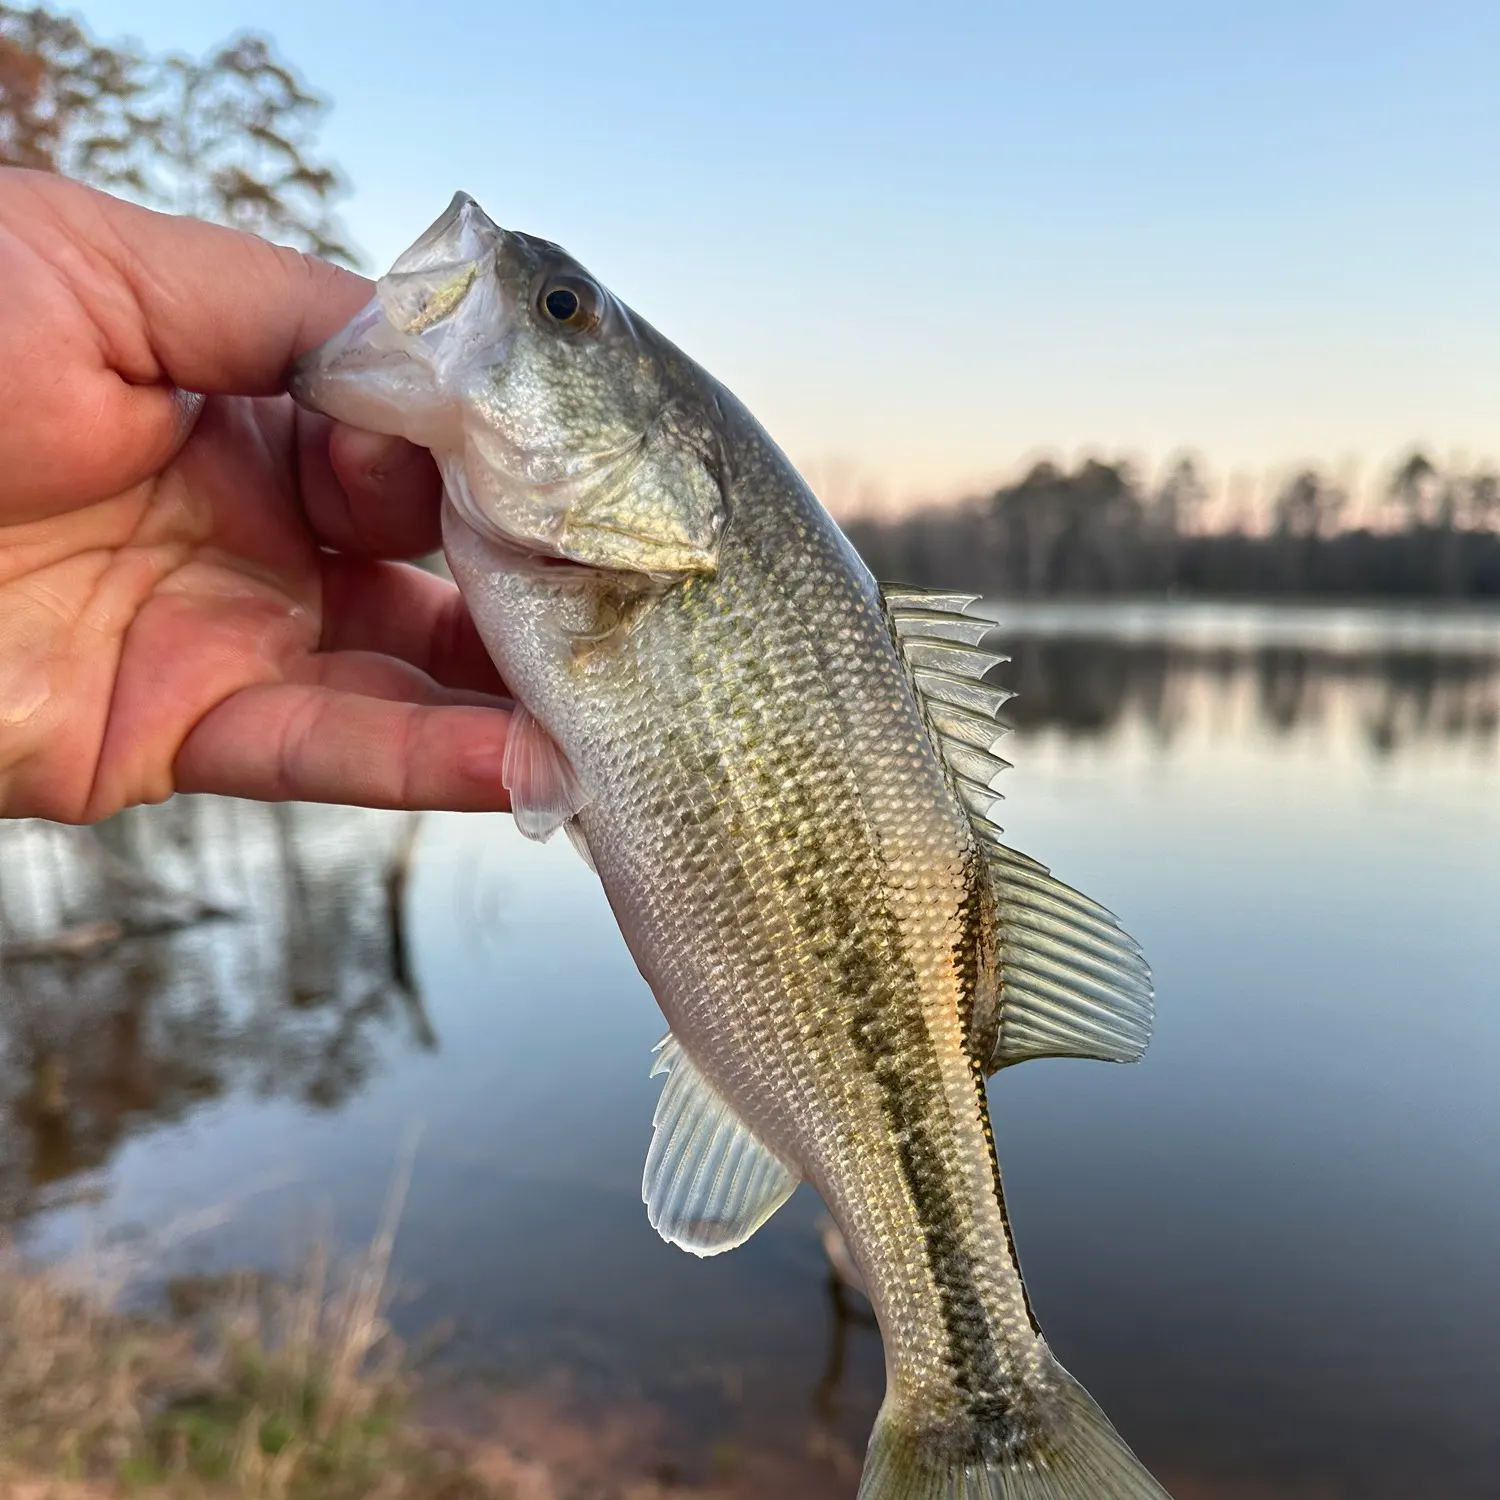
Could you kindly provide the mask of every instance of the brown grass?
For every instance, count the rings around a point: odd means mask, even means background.
[[[69,1478],[113,1469],[127,1462],[144,1441],[150,1413],[170,1401],[172,1386],[195,1361],[188,1331],[150,1325],[112,1313],[91,1294],[24,1269],[8,1248],[0,1251],[0,1474],[21,1466]]]
[[[855,1474],[748,1453],[707,1483],[685,1484],[664,1474],[657,1445],[659,1416],[642,1404],[603,1414],[576,1412],[565,1385],[474,1395],[473,1421],[437,1428],[413,1413],[413,1368],[384,1318],[392,1219],[354,1262],[337,1266],[317,1247],[290,1280],[248,1275],[177,1280],[168,1287],[168,1312],[155,1318],[113,1312],[97,1285],[24,1265],[17,1253],[0,1245],[0,1500],[583,1500],[818,1500],[853,1492]]]
[[[116,1313],[96,1279],[28,1268],[10,1246],[0,1246],[0,1496],[86,1495],[123,1489],[191,1497],[217,1495],[263,1500],[353,1500],[500,1495],[468,1474],[462,1456],[404,1420],[411,1387],[407,1361],[385,1318],[390,1252],[405,1182],[402,1174],[373,1243],[355,1260],[334,1266],[324,1246],[312,1250],[298,1274],[288,1279],[245,1275],[174,1282],[168,1290],[172,1316],[146,1317]]]

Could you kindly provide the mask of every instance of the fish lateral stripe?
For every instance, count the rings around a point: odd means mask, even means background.
[[[897,995],[882,995],[887,983],[862,954],[851,952],[845,974],[846,994],[856,996],[846,1022],[849,1037],[878,1093],[880,1108],[896,1150],[902,1178],[921,1232],[925,1262],[940,1304],[945,1330],[949,1376],[965,1407],[973,1414],[1007,1405],[1008,1381],[979,1286],[973,1249],[966,1241],[965,1228],[973,1224],[948,1165],[953,1149],[949,1103],[936,1051],[920,1008],[916,974],[902,973]],[[974,1094],[995,1163],[981,1079]],[[1000,1197],[998,1170],[994,1169],[995,1192]]]

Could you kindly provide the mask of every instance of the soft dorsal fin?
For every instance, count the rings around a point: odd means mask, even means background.
[[[997,905],[1000,977],[999,1030],[987,1071],[1035,1057],[1078,1057],[1120,1062],[1138,1061],[1149,1043],[1154,1015],[1152,974],[1140,948],[1107,909],[1057,880],[1045,867],[981,830],[980,843],[988,861]]]
[[[1152,977],[1139,947],[1106,909],[1055,879],[1045,866],[1007,847],[990,815],[1000,796],[994,784],[1007,765],[997,748],[1007,730],[995,717],[1012,694],[983,680],[1005,658],[978,649],[993,624],[965,613],[979,596],[903,589],[884,592],[889,618],[930,732],[970,816],[990,871],[997,910],[1000,985],[997,1038],[992,1056],[981,1060],[989,1071],[1033,1057],[1082,1057],[1121,1062],[1138,1060],[1149,1041],[1153,1017]]]
[[[655,1048],[658,1054],[651,1076],[666,1074],[667,1080],[657,1104],[642,1189],[650,1223],[665,1240],[699,1256],[711,1256],[734,1248],[750,1237],[793,1193],[801,1175],[768,1148],[702,1074],[670,1033]]]

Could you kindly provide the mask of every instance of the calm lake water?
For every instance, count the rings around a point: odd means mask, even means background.
[[[1036,1308],[1055,1348],[1179,1497],[1497,1498],[1500,1480],[1500,617],[1160,607],[998,611],[1015,699],[1006,824],[1010,840],[1119,912],[1155,965],[1157,1038],[1140,1066],[1035,1062],[992,1081],[991,1100],[1013,1222]],[[565,842],[526,844],[503,817],[402,817],[192,801],[136,815],[110,831],[102,853],[69,831],[13,826],[0,846],[0,907],[13,957],[0,970],[0,1210],[39,1253],[60,1253],[91,1235],[140,1247],[152,1273],[283,1262],[324,1225],[350,1245],[370,1234],[397,1162],[420,1129],[396,1259],[404,1330],[450,1322],[449,1365],[495,1387],[547,1377],[579,1409],[648,1412],[658,1461],[689,1477],[733,1468],[738,1454],[775,1452],[813,1495],[847,1496],[883,1380],[879,1343],[854,1300],[830,1295],[817,1200],[804,1189],[741,1251],[701,1263],[657,1241],[638,1189],[659,1082],[646,1076],[662,1024],[593,879]],[[136,867],[229,913],[184,927],[181,898],[129,884]],[[61,925],[83,934],[77,956],[36,958],[25,945]]]

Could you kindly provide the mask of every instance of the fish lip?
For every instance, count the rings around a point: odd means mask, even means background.
[[[396,258],[387,272],[387,276],[399,276],[439,264],[477,261],[504,239],[508,232],[490,218],[471,195],[461,190],[456,192],[443,212],[424,233]]]
[[[298,356],[287,371],[286,386],[289,394],[301,405],[321,410],[320,387],[332,380],[368,373],[383,366],[392,369],[417,363],[410,348],[372,346],[367,337],[380,326],[391,327],[378,295],[373,297],[341,328],[322,343]]]
[[[444,357],[442,323],[418,333],[406,332],[391,320],[385,300],[378,292],[338,333],[294,360],[286,375],[286,389],[298,404],[352,426],[404,438],[423,447],[437,448],[461,441],[462,371],[456,372]]]
[[[472,195],[461,189],[455,191],[445,209],[422,236],[397,259],[396,264],[414,251],[423,249],[443,238],[466,217],[476,215],[488,224],[493,224]]]

